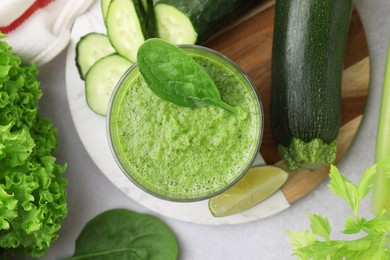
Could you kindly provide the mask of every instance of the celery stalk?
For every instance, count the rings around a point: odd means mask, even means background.
[[[377,163],[381,161],[386,157],[390,155],[390,40],[388,50],[386,65],[384,76],[384,80],[382,92],[382,99],[380,108],[380,112],[378,126],[378,130],[376,144],[376,157],[375,159]],[[390,179],[386,173],[379,169],[374,182],[373,191],[372,206],[372,210],[375,214],[379,214],[384,208],[386,211],[385,215],[390,217]]]

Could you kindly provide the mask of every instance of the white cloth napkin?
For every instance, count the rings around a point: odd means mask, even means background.
[[[50,61],[64,49],[69,42],[71,29],[74,21],[80,14],[87,10],[94,0],[0,0],[0,32],[6,34],[5,40],[12,46],[14,52],[21,56],[24,62],[35,62],[38,67]]]

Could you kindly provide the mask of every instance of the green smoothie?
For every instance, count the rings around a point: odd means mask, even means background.
[[[239,116],[215,106],[210,106],[199,108],[192,108],[182,107],[161,99],[150,90],[144,81],[136,66],[125,76],[113,95],[108,119],[110,140],[112,149],[121,168],[137,185],[146,191],[158,197],[178,201],[190,201],[208,198],[228,188],[243,175],[251,164],[258,150],[262,132],[262,110],[256,94],[248,81],[236,67],[218,55],[196,48],[183,48],[190,55],[209,73],[219,90],[223,101],[239,109]]]

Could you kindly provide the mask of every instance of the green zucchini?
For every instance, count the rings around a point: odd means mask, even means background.
[[[158,37],[177,44],[188,44],[203,43],[216,33],[220,29],[232,20],[246,11],[258,3],[258,0],[176,0],[160,0],[155,6],[155,11]]]
[[[136,0],[138,1],[139,11],[140,12],[139,17],[141,25],[145,28],[143,30],[145,39],[156,37],[157,34],[156,30],[156,21],[154,9],[154,5],[153,0]]]
[[[279,153],[286,166],[291,170],[303,168],[314,169],[334,162],[336,155],[336,147],[335,140],[340,127],[341,105],[341,82],[346,41],[352,9],[352,0],[276,0],[274,35],[273,41],[270,116],[272,133],[279,145]]]

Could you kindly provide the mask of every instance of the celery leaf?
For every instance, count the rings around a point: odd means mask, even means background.
[[[330,240],[331,226],[327,218],[324,217],[320,215],[308,213],[309,220],[310,218],[312,232],[316,235],[322,237],[327,241],[329,241]]]
[[[373,165],[367,169],[361,178],[361,179],[357,187],[357,194],[358,198],[357,199],[359,203],[367,194],[368,194],[371,189],[373,185],[373,181],[376,173],[377,173],[377,165]]]
[[[331,225],[326,217],[319,215],[307,213],[310,221],[311,231],[288,231],[291,243],[293,247],[294,253],[299,259],[356,259],[381,260],[390,259],[390,220],[385,214],[384,209],[372,219],[368,220],[364,218],[359,217],[359,205],[361,201],[370,191],[373,185],[374,177],[377,173],[377,169],[381,163],[368,168],[364,173],[358,185],[354,184],[340,173],[336,166],[331,166],[330,173],[330,182],[329,187],[334,194],[344,199],[349,205],[354,213],[354,217],[348,216],[344,222],[344,230],[341,232],[347,235],[354,234],[359,234],[358,238],[342,240],[331,240]],[[389,166],[390,162],[383,162],[383,165]]]
[[[341,174],[337,168],[333,165],[332,165],[330,169],[330,175],[329,175],[331,179],[330,183],[328,186],[333,193],[338,196],[345,200],[349,205],[353,211],[356,218],[359,202],[357,194],[357,186],[355,185],[342,175]]]

